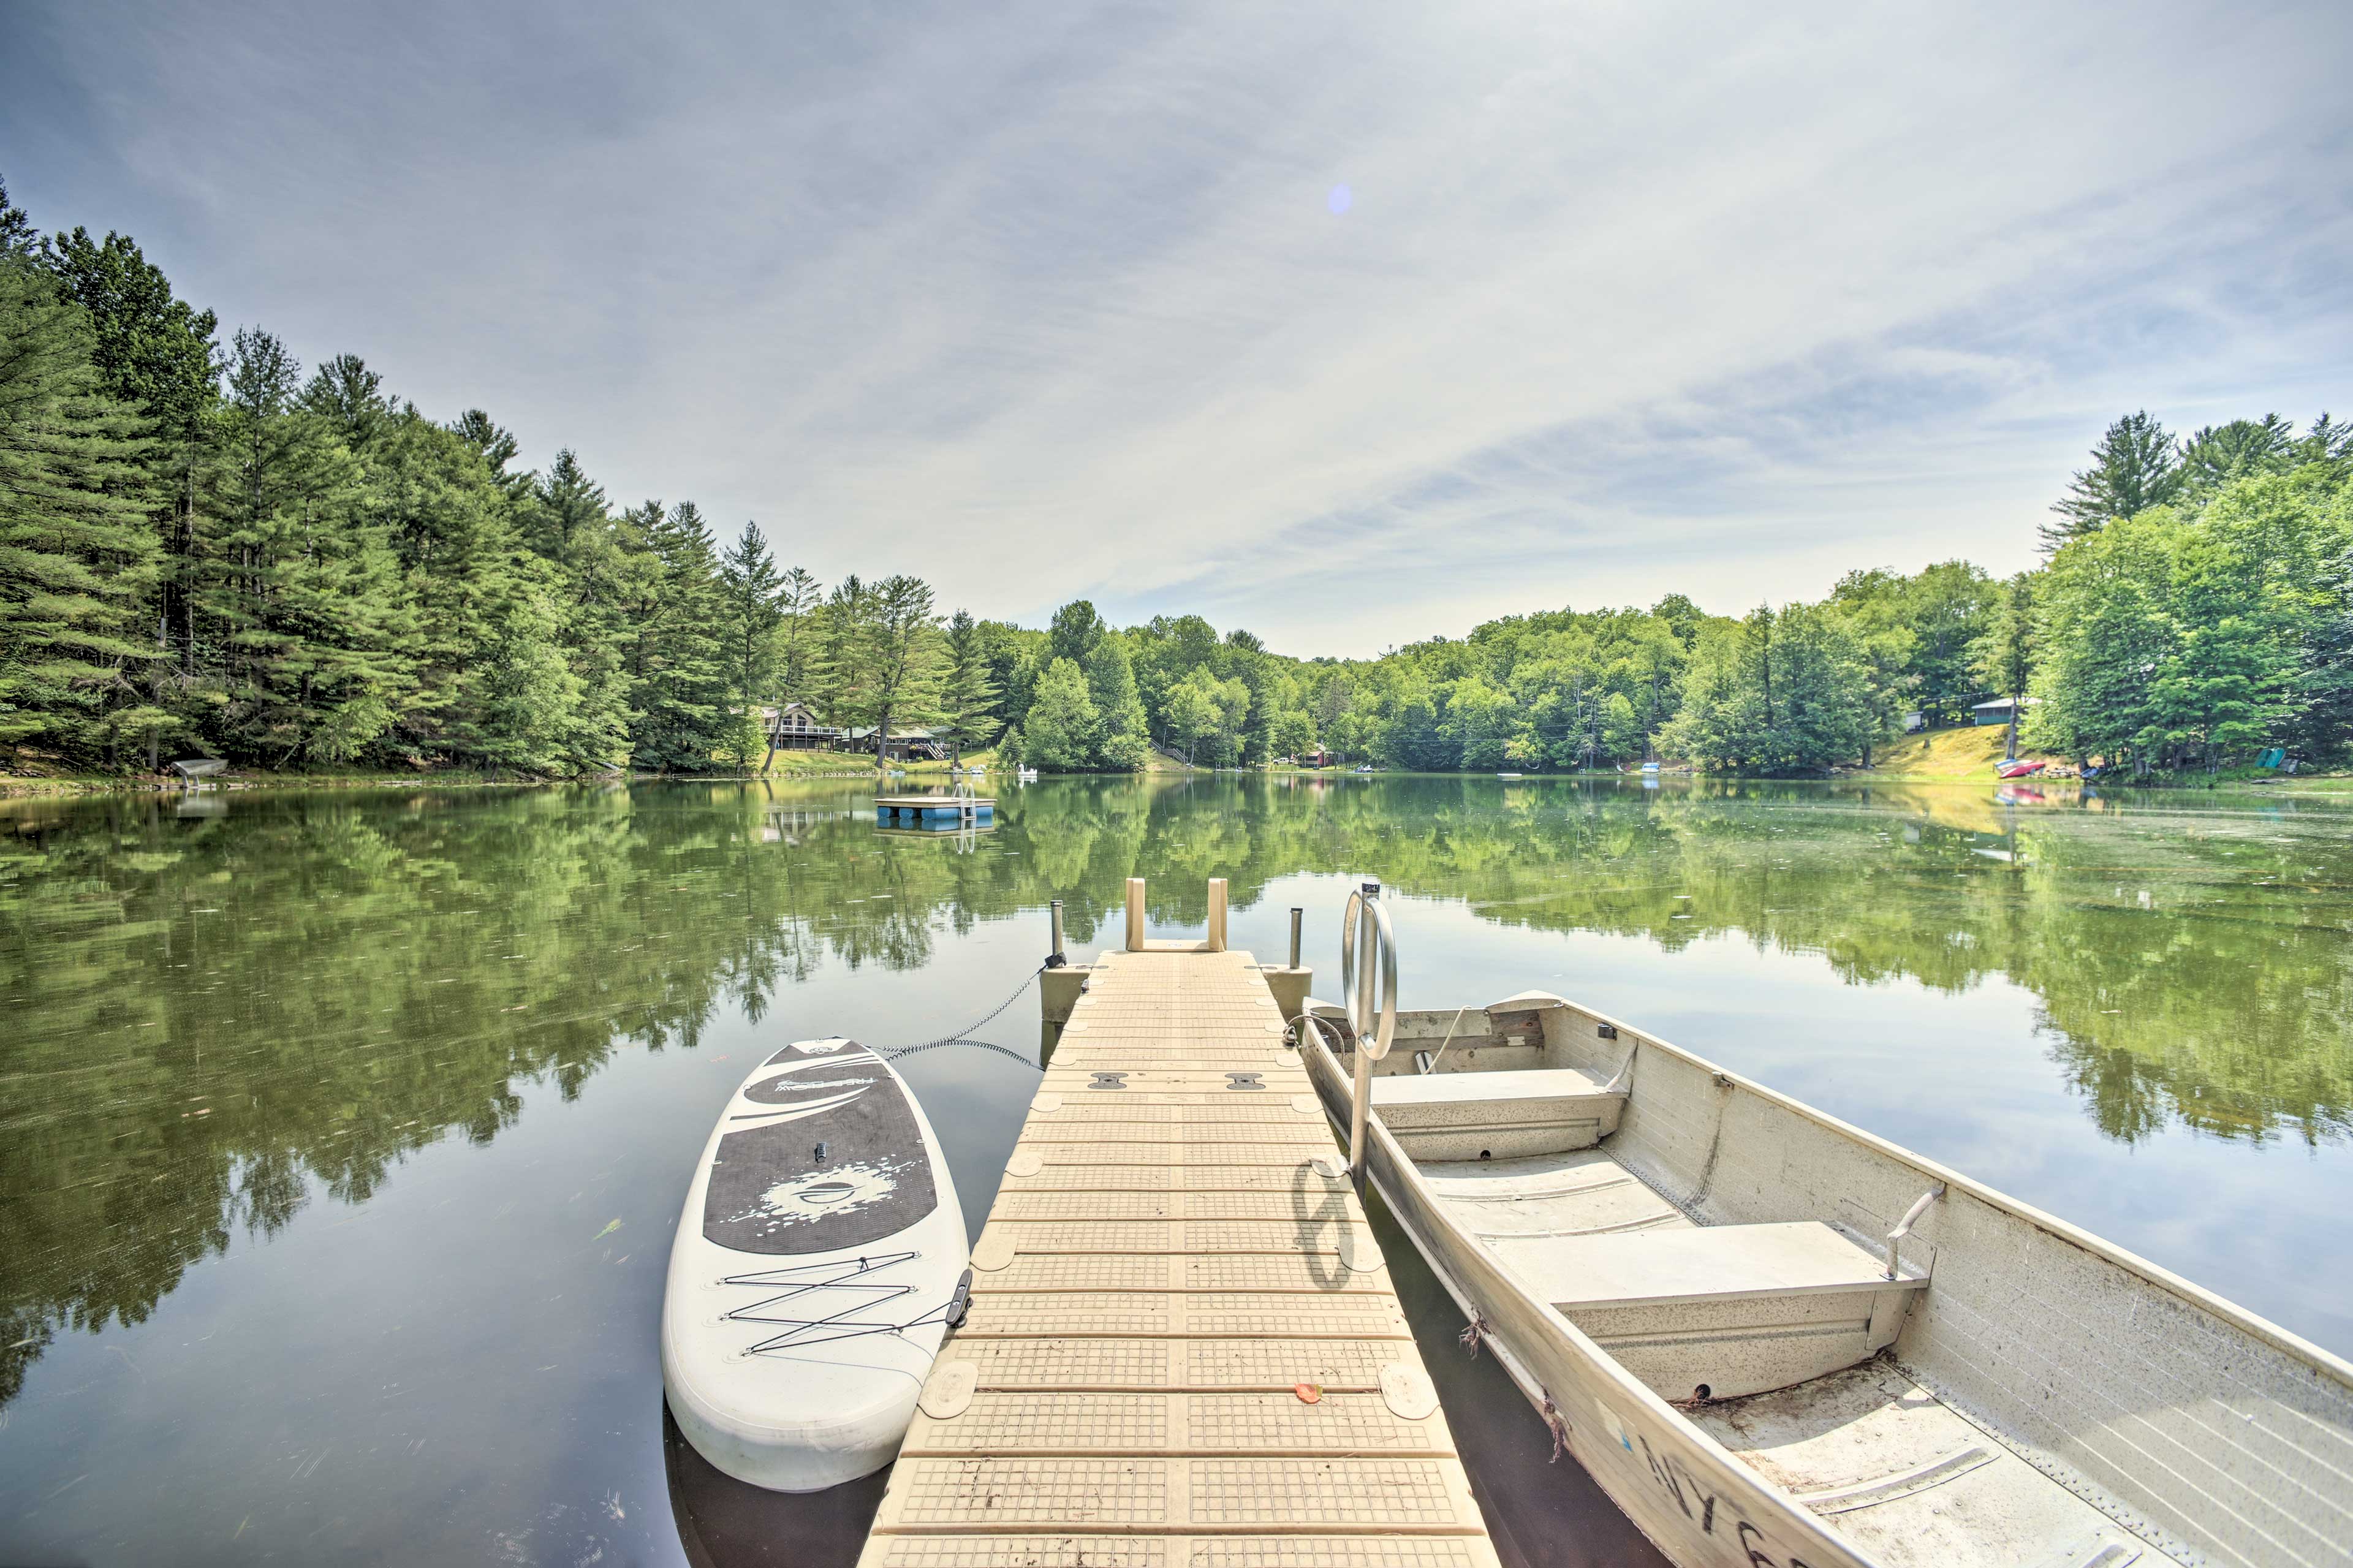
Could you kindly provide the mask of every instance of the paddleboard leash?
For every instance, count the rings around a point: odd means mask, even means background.
[[[949,1035],[919,1043],[880,1050],[876,1053],[887,1059],[894,1059],[944,1046],[964,1044],[978,1046],[1012,1058],[1034,1068],[1038,1065],[1026,1055],[992,1043],[969,1037],[1002,1014],[1025,994],[1047,966],[1042,963],[1026,976],[1019,985],[999,1004],[978,1020]]]

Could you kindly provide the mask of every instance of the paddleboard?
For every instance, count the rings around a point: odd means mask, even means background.
[[[755,1485],[788,1493],[819,1490],[870,1474],[893,1459],[952,1315],[960,1315],[969,1252],[964,1222],[943,1152],[913,1094],[886,1061],[854,1040],[797,1041],[764,1061],[733,1093],[708,1142],[687,1197],[671,1256],[662,1318],[661,1355],[667,1400],[681,1435],[720,1471]]]

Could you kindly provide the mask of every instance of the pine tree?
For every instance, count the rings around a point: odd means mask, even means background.
[[[2050,509],[2063,521],[2042,526],[2045,552],[2054,551],[2070,539],[2097,530],[2114,519],[2132,517],[2171,500],[2181,487],[2182,475],[2175,441],[2158,422],[2141,410],[2114,422],[2093,450],[2093,466],[2075,474],[2064,496]]]
[[[2294,454],[2296,463],[2337,466],[2353,463],[2353,422],[2336,422],[2325,409],[2315,420],[2303,438],[2296,443]],[[5,191],[0,191],[0,201],[5,201]],[[2336,477],[2341,481],[2344,476],[2340,474]]]
[[[603,489],[593,482],[569,449],[564,449],[535,486],[521,511],[522,534],[530,548],[554,568],[561,606],[557,631],[580,694],[562,750],[572,771],[616,769],[626,760],[631,717],[628,664],[635,635],[625,609],[639,596],[640,581],[650,568],[649,552],[610,512]]]
[[[153,616],[143,616],[177,660],[184,685],[196,674],[195,592],[201,566],[196,511],[199,474],[208,450],[207,423],[218,405],[222,357],[216,340],[217,319],[177,299],[169,281],[129,237],[110,233],[101,244],[79,227],[50,241],[45,263],[90,316],[100,389],[145,414],[153,440],[144,458],[151,507],[164,551]]]
[[[513,507],[519,508],[528,501],[533,492],[534,478],[531,473],[512,471],[509,467],[519,454],[520,444],[511,432],[497,425],[486,412],[479,408],[466,410],[448,428],[474,450],[489,470],[491,479]]]
[[[2296,460],[2293,423],[2276,414],[2267,414],[2259,420],[2241,419],[2221,426],[2200,428],[2182,444],[2179,468],[2181,489],[2192,499],[2202,501],[2235,479],[2285,470]]]
[[[1003,724],[996,712],[1000,695],[991,675],[977,625],[968,612],[960,609],[952,616],[947,629],[950,671],[943,704],[948,734],[959,758],[964,752],[984,749]]]
[[[843,577],[821,607],[812,613],[807,667],[807,700],[829,724],[847,731],[868,722],[868,682],[872,664],[867,654],[871,592],[860,577],[854,574]]]
[[[356,354],[343,353],[318,366],[301,394],[301,407],[322,420],[353,456],[364,458],[394,421],[393,401],[382,391],[382,378]]]
[[[592,731],[585,685],[573,668],[563,635],[564,571],[522,543],[526,510],[536,505],[535,476],[512,468],[520,443],[480,409],[469,409],[445,429],[408,414],[393,437],[389,507],[395,547],[410,576],[420,616],[420,693],[410,708],[421,746],[482,767],[552,776],[577,770],[576,738]]]
[[[560,449],[545,478],[539,481],[525,522],[525,538],[530,546],[547,559],[567,566],[574,563],[575,551],[586,547],[609,522],[609,510],[604,490],[588,478],[571,448]]]
[[[478,687],[478,667],[496,650],[516,651],[506,622],[516,611],[529,568],[515,540],[512,495],[471,439],[406,408],[386,417],[362,460],[364,509],[393,552],[414,622],[409,651],[417,682],[383,744],[410,756],[512,766],[509,747],[491,735],[483,714],[467,708],[466,691]]]
[[[632,758],[635,765],[664,772],[707,769],[715,754],[723,752],[740,765],[747,765],[758,743],[755,715],[734,691],[728,641],[719,634],[727,616],[720,569],[711,533],[692,502],[682,502],[663,512],[659,502],[649,502],[638,526],[658,568],[649,577],[649,593],[639,613],[634,660]]]
[[[40,236],[23,210],[9,204],[5,177],[0,177],[0,257],[30,260],[36,258],[40,248]]]
[[[486,768],[512,770],[535,776],[575,773],[582,763],[576,748],[592,725],[586,713],[587,690],[573,666],[560,631],[565,598],[555,569],[533,558],[521,563],[511,590],[485,634],[481,658],[462,671],[452,703],[448,737],[454,751]]]
[[[154,550],[142,489],[140,421],[134,410],[100,394],[87,317],[19,252],[0,254],[0,745],[39,740],[88,752],[111,746],[118,734],[153,742],[173,726],[170,717],[139,700],[137,674],[154,653],[138,637],[135,621],[154,577]]]
[[[872,663],[867,677],[867,705],[876,729],[878,766],[887,758],[887,742],[894,727],[923,725],[937,718],[940,689],[946,669],[944,641],[933,608],[933,590],[919,579],[898,574],[876,584],[871,599],[864,651]]]
[[[299,402],[300,367],[280,340],[258,328],[235,334],[226,403],[200,483],[202,509],[216,526],[201,561],[195,592],[199,636],[214,639],[218,655],[198,660],[203,674],[218,677],[225,700],[217,731],[235,753],[281,766],[295,761],[344,762],[358,756],[391,728],[414,685],[414,619],[388,541],[364,515],[360,469],[331,423]]]
[[[720,563],[719,617],[726,678],[732,700],[750,721],[760,706],[793,693],[776,690],[780,670],[779,642],[786,617],[780,602],[786,587],[757,524],[747,521],[741,535]]]
[[[798,566],[787,570],[779,581],[775,604],[781,618],[777,640],[778,676],[784,698],[803,700],[810,679],[810,665],[817,638],[814,623],[824,599],[821,585],[813,575]]]

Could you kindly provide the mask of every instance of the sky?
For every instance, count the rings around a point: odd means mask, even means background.
[[[1032,624],[1082,595],[1119,624],[1189,611],[1298,655],[1366,655],[1509,613],[1692,597],[1718,613],[1823,594],[1846,569],[1967,557],[2004,574],[2031,564],[2045,510],[2110,419],[2143,406],[2179,431],[2245,415],[2353,410],[2353,5],[2263,5],[1336,4],[742,5],[0,3],[0,177],[38,226],[130,233],[195,303],[279,333],[306,363],[353,351],[437,419],[479,405],[515,432],[533,467],[570,447],[617,502],[694,500],[723,535],[755,519],[783,560],[820,575],[920,574],[949,606]]]

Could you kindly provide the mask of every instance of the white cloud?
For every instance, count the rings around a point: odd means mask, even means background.
[[[2042,507],[2108,416],[2143,405],[2180,424],[2274,407],[2308,417],[2353,350],[2344,189],[2352,121],[2335,77],[2353,38],[2345,9],[1986,7],[1356,6],[1014,11],[687,14],[615,26],[605,12],[413,14],[375,37],[298,8],[225,46],[206,13],[58,14],[52,62],[93,89],[78,132],[123,162],[38,217],[166,232],[174,276],[230,320],[267,320],[311,355],[353,347],[437,413],[480,402],[519,430],[536,458],[570,443],[618,498],[692,496],[727,526],[754,515],[812,570],[921,570],[955,604],[1030,617],[1082,592],[1124,617],[1192,607],[1298,652],[1364,651],[1514,610],[1691,593],[1714,608],[1820,591],[1845,566],[1970,555],[2003,570],[2025,563]]]

